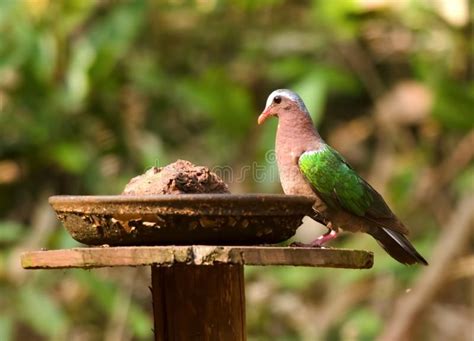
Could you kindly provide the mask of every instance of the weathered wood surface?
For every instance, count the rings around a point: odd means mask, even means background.
[[[171,267],[152,266],[152,286],[155,340],[230,340],[241,341],[246,339],[245,316],[245,302],[243,264],[216,264],[212,266],[203,266],[178,264]]]
[[[284,247],[260,246],[209,246],[196,245],[192,246],[114,247],[90,247],[56,250],[24,252],[21,257],[21,265],[26,269],[92,268],[118,266],[143,266],[147,265],[170,266],[177,264],[200,265],[227,264],[256,265],[283,265],[342,268],[371,268],[373,264],[373,253],[365,251],[356,250],[325,248]]]

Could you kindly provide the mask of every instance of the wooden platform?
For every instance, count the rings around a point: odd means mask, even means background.
[[[329,248],[274,247],[270,246],[215,246],[193,245],[194,246],[112,247],[89,247],[57,250],[31,251],[23,253],[21,257],[21,265],[26,269],[94,268],[105,267],[132,266],[171,266],[177,264],[200,265],[227,264],[254,265],[282,265],[362,269],[371,268],[373,264],[373,254],[367,251]]]

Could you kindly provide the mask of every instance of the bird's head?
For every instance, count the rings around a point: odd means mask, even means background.
[[[304,103],[297,93],[287,89],[280,89],[272,92],[269,96],[267,100],[265,108],[261,114],[258,118],[258,124],[262,124],[268,117],[273,116],[281,117],[283,115],[290,115],[299,112],[307,113],[308,112]]]

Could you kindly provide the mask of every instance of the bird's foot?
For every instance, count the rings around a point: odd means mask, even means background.
[[[337,232],[333,230],[329,230],[328,232],[323,235],[322,235],[313,241],[309,243],[294,242],[289,246],[296,247],[321,247],[327,242],[337,237]]]

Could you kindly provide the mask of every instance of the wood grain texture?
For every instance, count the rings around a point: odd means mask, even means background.
[[[143,266],[147,265],[168,266],[177,264],[198,265],[229,264],[254,265],[282,265],[343,268],[371,268],[373,264],[373,253],[365,251],[356,250],[325,248],[282,247],[262,246],[208,246],[197,245],[193,246],[111,247],[90,247],[56,250],[24,252],[21,257],[21,265],[26,269],[94,268],[101,267],[126,266]]]
[[[179,264],[171,267],[152,267],[152,285],[155,340],[165,341],[172,340],[233,340],[240,341],[246,339],[245,316],[245,303],[243,265],[233,264],[217,264],[213,266],[203,266]]]

